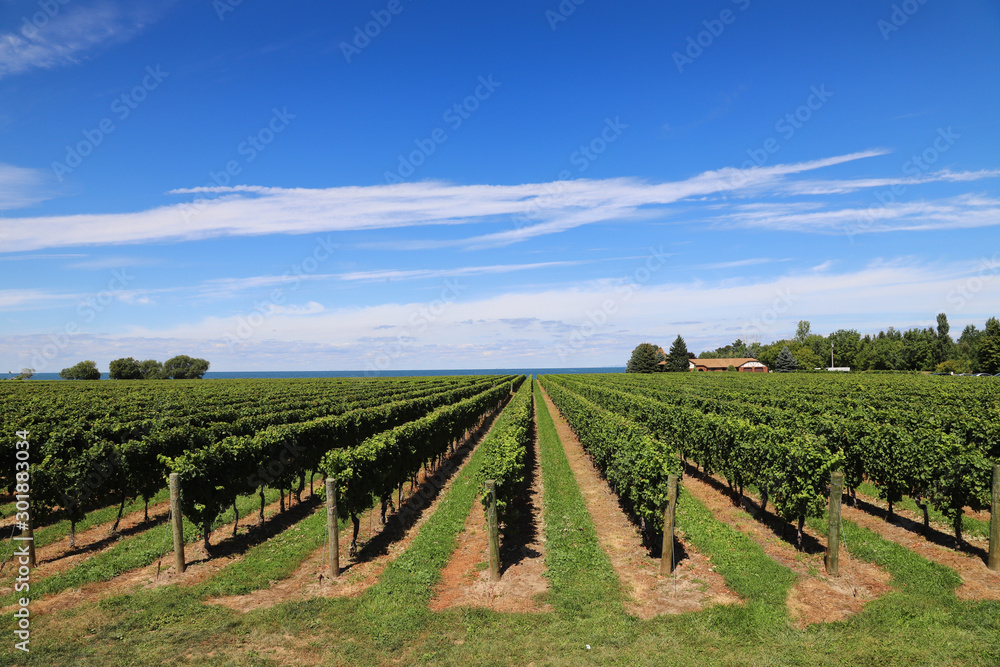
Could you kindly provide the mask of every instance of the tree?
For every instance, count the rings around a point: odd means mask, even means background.
[[[809,321],[801,320],[798,323],[795,336],[794,341],[800,344],[804,344],[811,334],[811,325]]]
[[[658,348],[650,343],[640,343],[633,351],[630,359],[627,364],[626,369],[626,373],[654,373],[657,369],[656,355]]]
[[[969,324],[963,330],[962,334],[957,342],[956,349],[956,354],[958,359],[966,361],[971,369],[969,372],[978,372],[979,362],[978,352],[979,344],[984,332],[978,330],[974,324]]]
[[[101,373],[96,366],[96,362],[90,360],[86,360],[68,368],[64,368],[60,373],[60,377],[69,380],[99,380],[101,377]]]
[[[688,351],[685,342],[679,334],[671,346],[667,359],[665,371],[676,372],[686,372],[690,369]]]
[[[937,338],[936,345],[936,361],[940,363],[952,357],[955,345],[949,334],[950,326],[945,313],[941,313],[937,315],[937,325],[936,334]]]
[[[775,361],[774,366],[775,371],[780,372],[789,372],[794,370],[798,367],[798,363],[793,356],[787,345],[783,347]]]
[[[162,378],[183,379],[201,379],[209,368],[210,364],[206,359],[195,358],[185,355],[178,355],[164,362],[162,374]]]
[[[824,357],[830,353],[829,342],[833,343],[836,362],[834,365],[840,367],[853,367],[857,366],[857,356],[861,349],[861,337],[858,331],[841,329],[829,335]]]
[[[163,363],[153,359],[148,359],[139,363],[140,375],[141,379],[147,380],[152,379],[159,379],[162,377],[163,369]]]
[[[655,354],[655,361],[656,363],[655,372],[663,372],[665,368],[665,363],[667,360],[667,356],[662,348],[658,348]],[[661,365],[661,362],[664,362],[664,365]]]
[[[996,317],[992,317],[987,321],[985,330],[980,338],[978,348],[979,367],[982,372],[993,374],[1000,372],[1000,322]]]
[[[142,373],[139,362],[131,357],[115,359],[109,363],[109,378],[115,380],[138,379],[142,379]]]
[[[19,375],[13,379],[20,380],[28,380],[32,378],[34,374],[35,370],[30,368],[24,367],[21,371]]]
[[[814,353],[811,347],[805,344],[798,344],[794,346],[793,357],[797,361],[798,367],[805,368],[816,368],[824,366],[824,360]]]

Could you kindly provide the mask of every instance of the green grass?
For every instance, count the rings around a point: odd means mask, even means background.
[[[546,554],[546,564],[552,588],[550,601],[560,612],[581,618],[597,615],[604,616],[609,608],[620,614],[624,613],[621,585],[606,553],[601,549],[594,526],[576,482],[554,424],[536,382],[534,389],[536,397],[538,445],[544,491]]]
[[[367,633],[374,645],[383,650],[398,650],[427,624],[430,615],[427,606],[442,569],[456,546],[458,534],[462,529],[481,488],[475,477],[483,462],[483,449],[477,448],[472,453],[468,462],[456,476],[444,497],[439,500],[437,508],[421,528],[408,549],[387,567],[377,583],[362,596],[355,616],[359,624]]]
[[[963,514],[962,521],[963,538],[975,537],[985,539],[989,539],[990,526],[989,522],[977,519]],[[953,535],[952,521],[934,507],[929,505],[928,514],[932,527],[948,535]],[[911,497],[904,497],[901,501],[893,504],[894,510],[907,510],[916,514],[916,520],[922,524],[923,520],[923,511]],[[868,482],[864,482],[857,488],[858,492],[872,498],[877,498],[882,502],[879,496],[877,487]]]
[[[34,535],[36,547],[44,547],[68,536],[70,528],[70,520],[63,519],[54,523],[34,529]],[[91,511],[76,525],[76,534],[78,535],[94,526],[112,522],[116,519],[119,505],[113,505]],[[141,498],[126,503],[123,514],[123,519],[133,512],[143,512],[144,504]],[[169,490],[165,488],[150,499],[150,505],[169,499]],[[5,538],[10,536],[5,534]]]
[[[197,588],[199,593],[207,597],[218,597],[245,594],[268,587],[274,581],[279,581],[290,577],[308,556],[325,544],[326,530],[326,515],[325,506],[321,506],[305,518],[262,543],[249,548],[241,559],[225,567],[218,573]],[[347,521],[341,519],[340,526],[342,535],[347,526]]]
[[[156,562],[162,551],[165,568],[171,564],[172,540],[169,533],[169,523],[161,521],[136,534],[118,541],[112,546],[90,557],[67,571],[31,583],[31,598],[35,599],[71,588],[77,588],[89,583],[107,581],[126,572]],[[236,502],[242,520],[259,507],[259,495],[240,496]],[[189,521],[183,520],[185,542],[190,543],[199,539],[200,529]],[[215,523],[223,526],[234,519],[233,510],[229,507]],[[268,488],[265,492],[265,499],[268,504],[278,499],[280,491]],[[12,604],[18,596],[12,592],[0,598],[0,606]],[[215,533],[214,538],[216,542],[226,536]]]

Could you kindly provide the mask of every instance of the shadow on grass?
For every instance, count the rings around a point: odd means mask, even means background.
[[[511,567],[527,559],[539,557],[543,554],[529,546],[537,541],[540,534],[538,516],[540,516],[542,500],[538,491],[533,488],[533,481],[536,475],[540,475],[537,454],[537,433],[533,433],[526,445],[524,475],[524,480],[511,505],[517,517],[509,527],[505,526],[502,532],[500,548],[501,575]]]
[[[731,500],[734,506],[739,506],[756,520],[768,527],[774,535],[796,550],[796,527],[769,510],[760,513],[760,503],[744,493],[741,505],[739,501],[739,494],[717,478],[702,471],[697,470],[689,463],[685,463],[685,473],[700,480]],[[822,554],[826,553],[826,547],[813,536],[805,534],[803,538],[802,552],[809,554]]]
[[[498,415],[503,411],[511,398],[507,397],[498,409],[490,414],[475,431],[470,432],[446,459],[432,472],[428,471],[423,482],[416,487],[397,510],[387,518],[383,528],[362,545],[352,562],[342,566],[341,574],[348,572],[356,565],[388,554],[390,547],[404,539],[409,531],[432,506],[437,497],[444,489],[446,485],[458,472],[474,448],[490,429]]]
[[[880,518],[909,532],[924,537],[927,541],[940,546],[970,554],[975,556],[982,560],[985,565],[988,561],[988,553],[986,549],[971,544],[965,541],[958,542],[954,535],[940,531],[932,526],[928,528],[920,521],[909,518],[896,513],[888,517],[888,510],[881,508],[859,496],[851,506],[873,517]]]

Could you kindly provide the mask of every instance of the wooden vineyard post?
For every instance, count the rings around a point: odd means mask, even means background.
[[[678,476],[671,473],[668,477],[668,501],[664,510],[663,537],[661,556],[660,575],[666,575],[672,573],[674,568],[674,523],[676,507]]]
[[[989,569],[995,571],[1000,571],[1000,465],[994,465],[993,469],[992,488],[991,515],[991,524],[988,562],[987,564]]]
[[[329,546],[329,567],[328,576],[332,579],[339,577],[340,566],[339,561],[339,529],[337,517],[337,481],[332,478],[326,478],[325,482],[328,538]]]
[[[496,499],[496,484],[494,480],[487,480],[485,484],[487,496],[487,516],[488,526],[490,581],[498,581],[500,577],[500,555]]]
[[[177,473],[170,473],[169,481],[170,510],[173,538],[175,570],[179,574],[185,572],[185,560],[183,530],[182,517],[180,505],[180,490],[179,477]]]
[[[844,481],[844,473],[840,471],[831,472],[831,481],[829,503],[828,538],[828,545],[826,559],[826,571],[832,576],[839,576],[839,556],[841,513],[841,503]]]

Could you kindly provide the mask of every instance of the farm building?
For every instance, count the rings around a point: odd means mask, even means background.
[[[695,371],[725,371],[732,365],[738,372],[751,372],[768,373],[768,367],[756,359],[752,358],[719,358],[717,359],[691,359],[689,362],[689,369]]]

